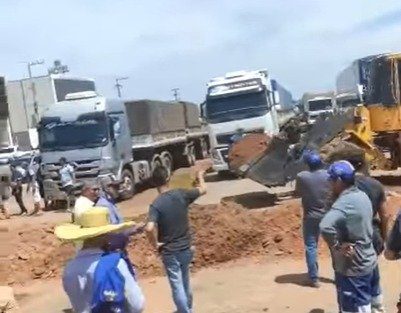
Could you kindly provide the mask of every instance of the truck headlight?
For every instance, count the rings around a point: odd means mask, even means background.
[[[223,161],[218,150],[214,149],[212,149],[211,153],[212,159],[214,163],[223,163]]]

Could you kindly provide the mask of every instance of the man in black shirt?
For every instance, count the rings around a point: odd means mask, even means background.
[[[393,226],[389,234],[386,244],[386,250],[384,251],[384,255],[386,259],[392,261],[401,259],[401,211],[399,211]],[[398,303],[397,302],[398,313],[401,313],[401,296],[400,294],[400,299]]]
[[[206,193],[206,186],[204,180],[204,172],[200,171],[197,175],[199,187],[187,190],[181,189],[170,189],[168,183],[168,171],[163,167],[159,167],[154,170],[152,178],[154,184],[157,188],[160,195],[151,205],[149,211],[149,221],[146,227],[147,234],[150,241],[155,248],[160,254],[167,274],[178,313],[192,313],[192,294],[189,279],[189,267],[192,260],[191,240],[188,215],[189,205],[193,202],[200,196]]]

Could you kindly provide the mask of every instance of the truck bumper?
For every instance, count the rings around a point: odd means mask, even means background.
[[[228,171],[229,169],[228,162],[227,164],[228,158],[227,160],[228,152],[228,147],[223,147],[221,148],[216,148],[212,149],[212,151],[213,169],[218,172],[223,171]]]
[[[213,164],[213,170],[217,172],[228,171],[229,169],[228,164],[226,163],[224,164]]]

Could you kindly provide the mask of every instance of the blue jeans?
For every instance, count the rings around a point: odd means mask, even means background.
[[[345,276],[339,273],[335,273],[335,279],[338,296],[339,307],[341,312],[357,313],[360,312],[371,312],[371,308],[372,296],[374,286],[372,283],[374,279],[374,275],[373,271],[367,275],[361,276]]]
[[[372,313],[378,313],[385,312],[383,297],[380,285],[380,276],[379,265],[377,265],[370,276],[370,285],[369,287],[370,291],[371,305],[372,309]],[[344,296],[341,291],[342,284],[344,280],[343,276],[341,274],[334,272],[335,276],[336,287],[337,293],[337,301],[341,312],[341,308],[345,305],[342,305],[341,301],[344,301]],[[357,277],[354,277],[353,280],[358,279]],[[351,291],[354,293],[356,291]],[[361,298],[361,296],[358,297]],[[355,287],[355,282],[354,285]]]
[[[306,261],[308,270],[308,274],[311,281],[317,282],[318,278],[318,270],[317,253],[318,243],[320,231],[319,226],[321,219],[313,218],[303,218],[303,234],[305,249]]]
[[[171,288],[174,302],[177,308],[178,313],[192,313],[192,292],[190,286],[190,272],[189,267],[192,260],[193,254],[190,249],[185,249],[185,250],[173,252],[166,252],[162,253],[162,258]]]

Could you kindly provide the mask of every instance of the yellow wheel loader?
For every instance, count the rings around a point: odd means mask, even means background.
[[[283,185],[295,178],[298,172],[305,168],[302,159],[303,151],[312,149],[321,151],[328,162],[335,154],[339,155],[364,153],[373,168],[388,170],[401,167],[401,54],[383,54],[369,60],[368,75],[363,102],[344,111],[320,117],[316,121],[307,131],[299,135],[297,143],[292,140],[294,131],[301,133],[301,128],[296,128],[297,122],[292,121],[279,135],[271,138],[266,137],[267,144],[263,151],[255,149],[254,154],[250,155],[248,147],[252,138],[246,136],[232,145],[229,154],[229,164],[232,170],[238,174],[247,177],[267,186],[274,186]]]

